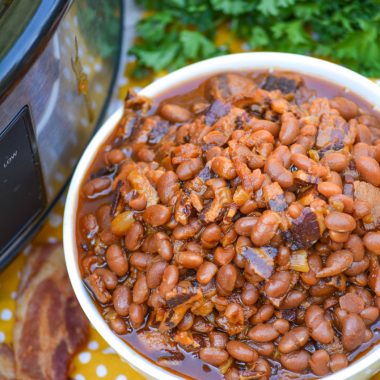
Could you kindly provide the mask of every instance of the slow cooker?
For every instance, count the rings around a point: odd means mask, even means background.
[[[0,0],[0,269],[6,265],[36,230],[61,194],[86,144],[106,113],[118,71],[122,42],[122,0],[79,0],[75,1],[61,0]]]

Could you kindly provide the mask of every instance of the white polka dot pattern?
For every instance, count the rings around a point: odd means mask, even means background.
[[[107,373],[107,368],[103,365],[99,365],[98,367],[97,365],[96,372],[97,376],[102,378],[106,376],[108,372]]]
[[[84,364],[89,363],[91,359],[91,354],[88,352],[81,352],[79,355],[79,361]]]
[[[1,316],[0,316],[3,321],[9,321],[12,317],[13,314],[12,314],[11,310],[7,309],[3,309],[1,312]]]

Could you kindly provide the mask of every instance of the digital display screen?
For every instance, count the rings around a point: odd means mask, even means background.
[[[46,204],[46,199],[42,176],[32,123],[28,107],[24,107],[0,135],[0,257],[10,243],[42,212]]]

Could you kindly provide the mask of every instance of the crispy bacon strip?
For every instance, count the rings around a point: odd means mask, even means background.
[[[63,250],[60,244],[40,246],[31,252],[22,274],[16,301],[16,322],[14,330],[14,341],[16,378],[24,380],[67,380],[71,358],[83,345],[87,341],[89,325],[76,299],[70,284],[64,263]]]
[[[4,344],[0,344],[0,380],[14,380],[16,379],[15,368],[14,358],[14,354],[12,350],[8,345]]]

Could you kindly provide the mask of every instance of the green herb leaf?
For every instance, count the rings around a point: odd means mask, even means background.
[[[131,51],[138,59],[136,73],[143,75],[151,70],[158,71],[164,69],[171,70],[191,62],[218,55],[229,50],[215,45],[215,37],[220,25],[228,26],[232,34],[246,42],[252,50],[261,50],[282,51],[313,55],[338,62],[366,75],[380,77],[380,0],[358,0],[313,1],[305,0],[136,0],[143,8],[155,12],[140,21],[137,28],[138,39]]]
[[[216,54],[218,50],[215,46],[212,41],[203,36],[201,33],[194,31],[189,31],[185,30],[180,33],[179,39],[182,45],[184,54],[188,58],[193,60],[198,57],[202,57],[207,58],[212,56]]]
[[[215,10],[220,11],[227,15],[237,15],[241,14],[246,13],[253,10],[255,7],[255,2],[250,0],[211,0],[212,5]]]
[[[276,16],[280,13],[282,8],[286,8],[295,3],[295,0],[261,0],[258,6],[258,10],[260,10],[263,14],[268,16],[269,15]]]

